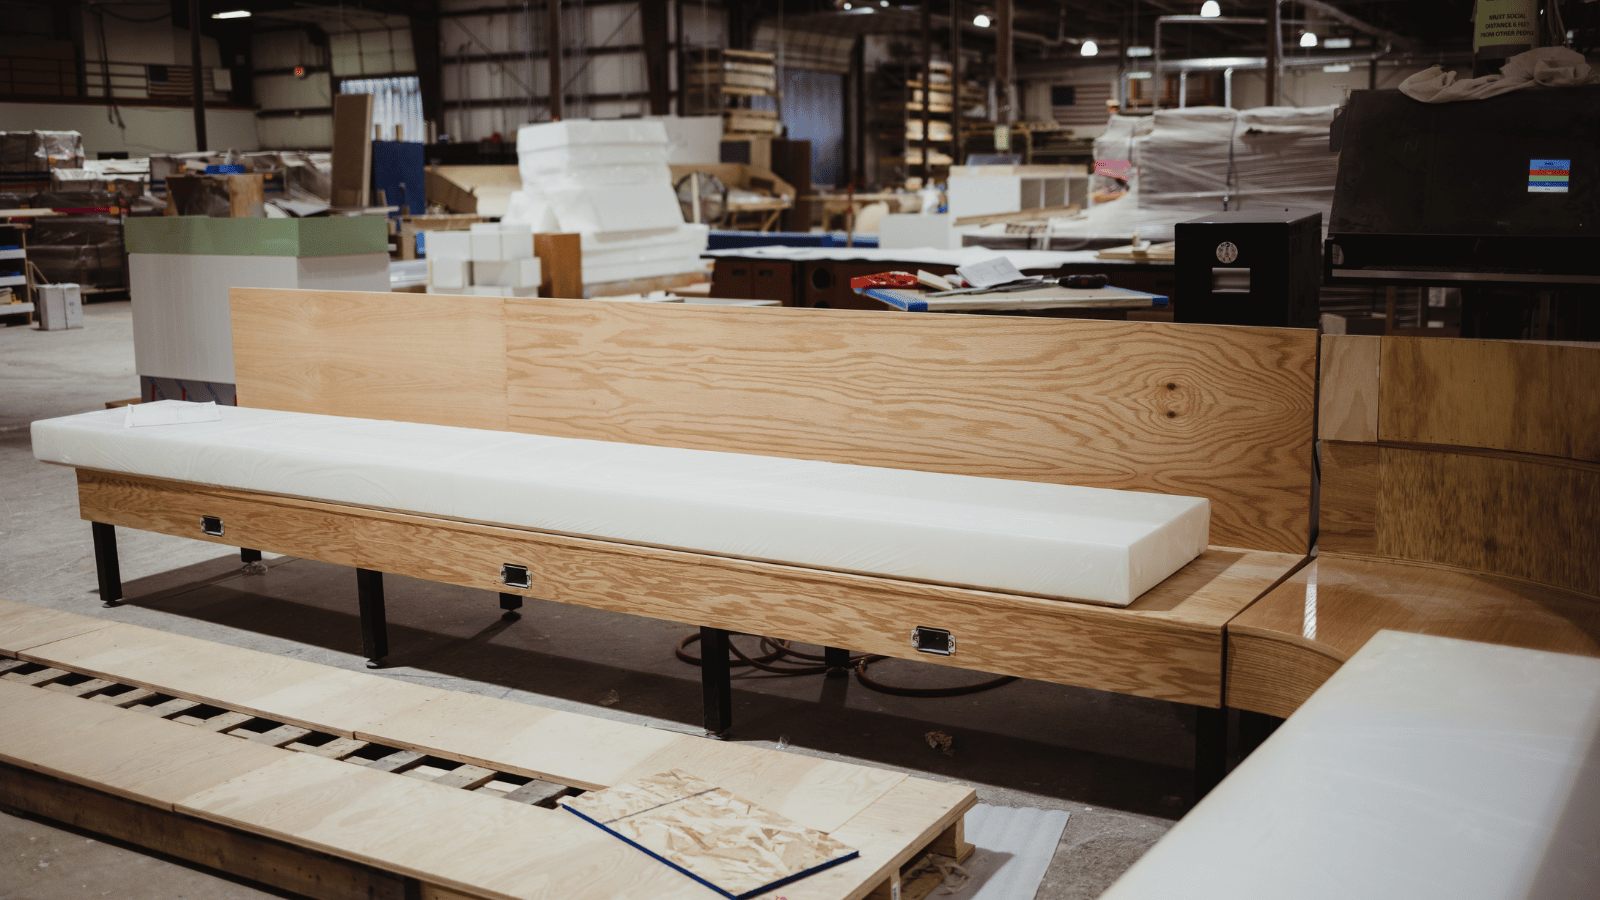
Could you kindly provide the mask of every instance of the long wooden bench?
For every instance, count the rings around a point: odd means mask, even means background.
[[[102,598],[118,600],[113,526],[133,527],[356,567],[367,656],[386,655],[380,572],[396,573],[499,592],[508,609],[524,595],[701,625],[705,646],[706,728],[722,733],[732,717],[725,651],[728,632],[743,632],[1193,704],[1202,787],[1222,772],[1224,626],[1303,563],[1310,546],[1316,337],[1304,330],[954,316],[895,319],[854,311],[666,307],[655,304],[234,289],[232,296],[238,395],[244,405],[275,409],[1205,497],[1211,502],[1211,546],[1195,561],[1123,608],[714,556],[79,469],[80,508],[96,529]],[[926,656],[908,640],[919,625],[953,634],[956,653]],[[503,583],[501,564],[529,559],[531,584],[519,590]],[[201,533],[206,515],[227,521],[225,537]]]
[[[1425,338],[1336,335],[1322,337],[1319,420],[1321,472],[1319,556],[1228,624],[1227,702],[1233,707],[1285,718],[1377,632],[1387,629],[1600,657],[1600,347]]]
[[[606,788],[671,770],[685,772],[856,849],[860,856],[763,895],[820,900],[901,897],[901,873],[930,851],[962,860],[972,852],[960,823],[976,799],[972,789],[856,765],[756,748],[419,685],[0,599],[0,804],[69,823],[323,900],[357,897],[510,900],[652,897],[710,900],[716,893],[572,815],[545,808],[561,795]]]

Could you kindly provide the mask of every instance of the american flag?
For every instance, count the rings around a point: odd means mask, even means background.
[[[192,98],[193,86],[192,67],[173,65],[148,65],[147,70],[148,92],[150,99],[186,100]]]
[[[1097,82],[1095,83],[1051,86],[1051,110],[1053,120],[1060,124],[1082,126],[1099,126],[1105,123],[1109,115],[1106,103],[1113,97],[1110,83]]]

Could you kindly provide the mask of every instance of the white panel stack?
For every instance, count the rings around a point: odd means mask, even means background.
[[[540,262],[534,255],[533,232],[528,224],[476,223],[470,231],[447,231],[425,232],[424,245],[428,262],[428,293],[531,297],[537,296],[542,278]]]
[[[504,221],[525,223],[537,231],[556,229],[582,235],[583,277],[586,284],[671,275],[704,270],[698,255],[705,250],[708,228],[684,223],[668,166],[668,137],[662,122],[641,120],[569,121],[525,126],[518,131],[518,155],[524,190],[514,195]]]

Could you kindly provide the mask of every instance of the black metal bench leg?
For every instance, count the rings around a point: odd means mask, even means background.
[[[1195,752],[1195,802],[1197,803],[1222,780],[1226,773],[1227,765],[1227,708],[1196,707]]]
[[[824,662],[828,669],[826,676],[830,678],[843,678],[849,676],[849,663],[850,651],[844,648],[824,647]]]
[[[1283,723],[1283,719],[1267,714],[1240,709],[1238,716],[1240,747],[1239,751],[1241,759],[1252,753]]]
[[[731,698],[731,667],[729,657],[729,631],[710,627],[700,627],[701,668],[705,723],[705,730],[712,735],[723,735],[731,726],[732,709]]]
[[[519,618],[519,611],[523,604],[522,596],[510,593],[499,592],[499,605],[503,611],[502,618],[509,621]]]
[[[105,523],[91,522],[91,526],[96,565],[99,591],[104,607],[118,607],[123,596],[114,526]]]
[[[381,668],[388,653],[387,627],[383,585],[383,573],[357,568],[358,595],[363,647],[367,668]]]
[[[255,549],[241,548],[240,553],[241,561],[246,564],[255,563],[262,561],[262,552]]]

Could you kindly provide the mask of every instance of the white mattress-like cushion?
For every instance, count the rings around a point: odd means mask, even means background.
[[[122,408],[34,422],[31,433],[36,458],[64,465],[726,556],[1125,606],[1201,553],[1208,543],[1209,505],[1206,499],[788,459],[221,406],[221,421],[129,428]]]

